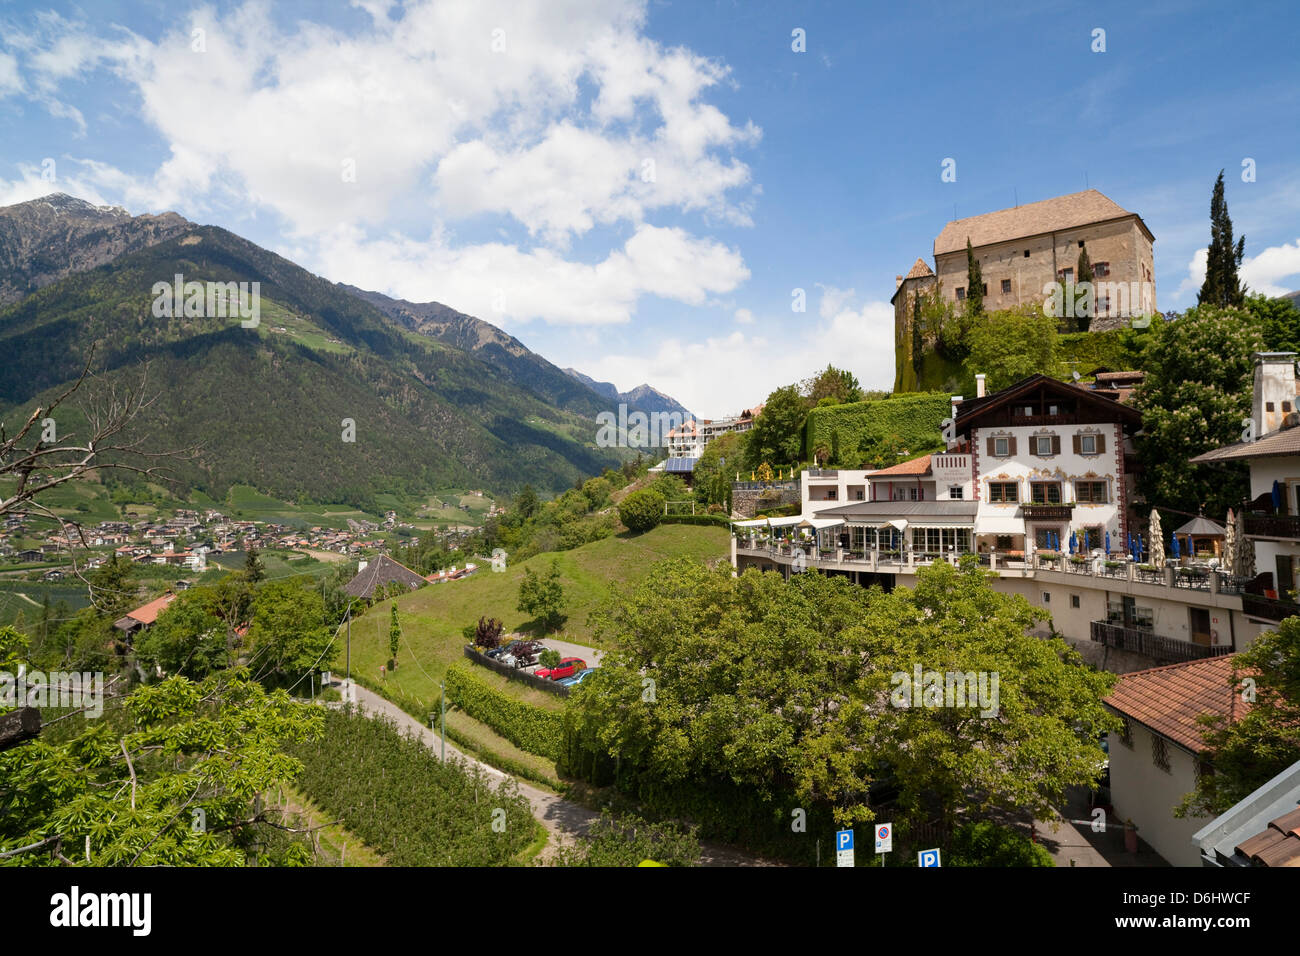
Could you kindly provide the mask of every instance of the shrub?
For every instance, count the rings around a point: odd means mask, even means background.
[[[619,505],[619,517],[623,524],[633,533],[641,533],[653,529],[662,519],[666,500],[654,490],[642,489],[627,496]]]
[[[448,699],[468,715],[486,724],[503,737],[527,752],[553,760],[557,758],[563,737],[562,718],[560,713],[545,710],[518,700],[482,681],[473,671],[473,665],[467,661],[459,661],[447,669],[446,678]]]
[[[1054,867],[1055,863],[1049,852],[1042,846],[1034,843],[1023,833],[991,821],[983,820],[962,825],[955,833],[950,857],[952,866],[979,867]]]

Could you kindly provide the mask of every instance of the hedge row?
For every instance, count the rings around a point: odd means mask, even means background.
[[[730,527],[730,520],[727,516],[720,514],[698,514],[694,515],[671,515],[660,518],[660,524],[709,525],[726,528]]]
[[[810,457],[820,445],[829,450],[831,463],[846,463],[850,466],[857,465],[864,437],[895,434],[908,449],[923,449],[942,444],[942,421],[951,414],[951,397],[948,393],[899,394],[887,399],[813,408],[809,413],[805,427],[805,449]]]
[[[491,687],[473,672],[473,664],[460,660],[447,669],[446,678],[448,700],[470,716],[487,725],[503,737],[527,752],[554,760],[559,756],[563,734],[562,713],[546,710],[527,704]]]

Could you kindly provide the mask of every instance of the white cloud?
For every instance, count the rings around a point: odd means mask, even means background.
[[[701,97],[732,79],[726,66],[682,48],[668,49],[642,36],[646,15],[644,0],[565,0],[528,4],[505,0],[453,0],[411,3],[396,20],[392,0],[352,0],[368,17],[367,26],[347,30],[301,21],[283,27],[261,1],[226,10],[203,6],[177,21],[172,33],[148,40],[116,27],[106,37],[55,14],[36,15],[36,27],[4,41],[48,109],[84,127],[85,119],[55,94],[109,68],[137,94],[141,114],[166,143],[166,157],[146,173],[129,175],[106,164],[86,168],[86,178],[137,212],[175,208],[192,217],[218,203],[246,215],[277,213],[303,263],[328,275],[413,298],[421,294],[488,317],[590,323],[628,320],[640,295],[653,294],[692,304],[733,288],[749,275],[737,251],[650,220],[664,212],[700,213],[708,220],[748,225],[748,203],[759,190],[734,151],[758,141],[761,132],[749,122],[735,123]],[[506,217],[542,247],[529,250],[513,242],[460,244],[449,224],[486,215]],[[573,262],[561,255],[571,241],[602,227],[612,234],[585,242],[587,261]],[[484,308],[492,289],[505,287],[507,310]],[[431,222],[431,244],[409,238],[426,230],[417,221]],[[202,29],[205,49],[194,50],[193,31]],[[0,92],[9,74],[0,60]],[[751,198],[731,198],[742,187]]]
[[[342,227],[319,239],[313,246],[329,277],[415,301],[436,299],[502,327],[538,319],[562,324],[593,325],[628,322],[635,315],[637,299],[648,294],[690,304],[704,304],[708,295],[729,292],[750,276],[738,252],[710,240],[692,238],[682,230],[644,225],[602,261],[592,264],[572,262],[547,249],[527,251],[503,242],[455,246],[438,230],[423,242],[398,236],[366,241],[355,228]],[[284,253],[295,260],[304,253],[290,248]]]
[[[751,325],[754,321],[754,317],[752,311],[746,308],[738,308],[734,314],[734,318],[737,324],[746,325]]]
[[[1300,238],[1294,242],[1266,248],[1257,256],[1245,258],[1240,269],[1241,278],[1252,292],[1260,292],[1270,296],[1280,296],[1300,288]]]
[[[689,342],[678,337],[648,338],[643,352],[568,361],[596,379],[624,383],[648,382],[705,417],[721,417],[762,402],[773,389],[801,381],[830,364],[852,371],[865,388],[892,388],[894,377],[894,311],[890,303],[874,301],[852,306],[842,290],[828,289],[822,298],[821,321],[810,321],[805,314],[793,314],[780,325],[769,321],[770,331],[749,332],[738,330]],[[728,374],[715,374],[718,369],[734,370]]]
[[[55,159],[52,168],[57,178],[50,180],[43,176],[44,169],[40,166],[29,164],[18,164],[19,176],[12,180],[0,179],[0,207],[24,202],[54,193],[65,193],[97,205],[111,205],[90,178],[67,173],[68,165],[77,161]]]
[[[1257,255],[1244,257],[1238,274],[1250,293],[1262,293],[1269,296],[1280,296],[1300,288],[1300,238],[1294,242],[1266,248]],[[1174,299],[1181,301],[1185,294],[1196,295],[1204,283],[1208,260],[1208,248],[1202,247],[1197,249],[1188,265],[1188,275],[1175,290]],[[1194,297],[1188,304],[1195,305]]]

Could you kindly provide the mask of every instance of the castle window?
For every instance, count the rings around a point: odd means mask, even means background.
[[[956,290],[956,296],[958,300],[965,300],[965,291],[966,291],[964,287],[958,287]]]
[[[1007,294],[1011,292],[1011,279],[1002,279],[1001,282],[1001,291],[1003,294]]]
[[[1058,280],[1067,283],[1073,282],[1074,276],[1074,272],[1073,268],[1066,268],[1058,271]]]
[[[1109,262],[1101,261],[1093,264],[1094,275],[1099,278],[1110,276]]]
[[[1024,249],[1024,257],[1029,259],[1030,255],[1030,250],[1026,249],[1025,251]]]
[[[1079,249],[1084,247],[1084,243],[1083,239],[1078,241],[1078,245]]]

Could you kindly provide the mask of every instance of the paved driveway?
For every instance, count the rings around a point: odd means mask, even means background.
[[[553,793],[539,789],[522,780],[515,779],[520,793],[528,799],[534,815],[549,832],[551,839],[542,855],[543,861],[551,856],[554,846],[560,844],[571,845],[576,837],[585,834],[599,814]],[[413,732],[436,754],[441,754],[442,740],[433,730],[385,699],[363,687],[355,685],[356,700],[363,712],[383,714],[392,720],[400,730]],[[702,843],[700,866],[764,866],[773,864],[733,849]],[[510,775],[465,754],[448,742],[446,746],[447,755],[482,769],[493,782],[500,782]],[[343,682],[336,680],[333,685],[341,686]]]

